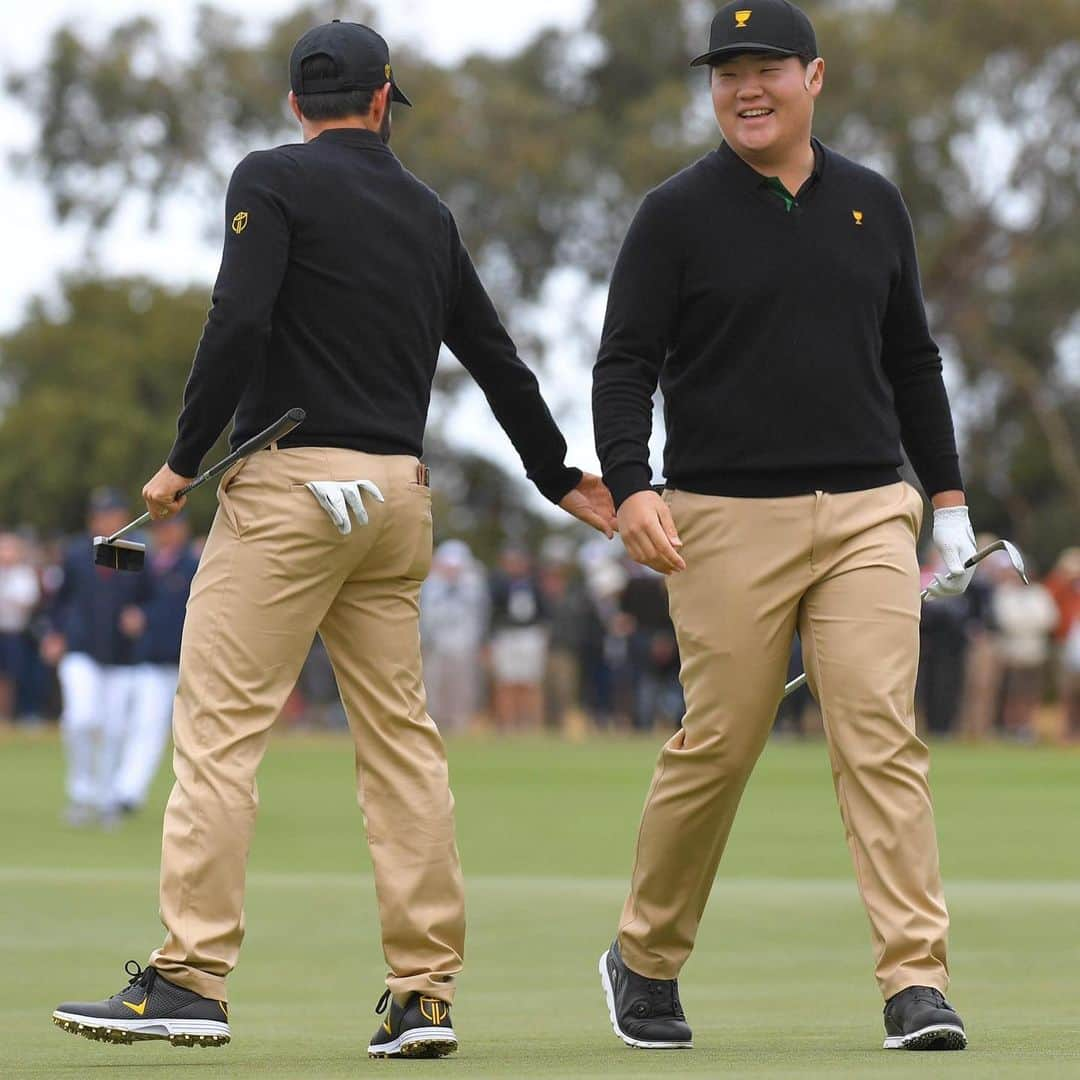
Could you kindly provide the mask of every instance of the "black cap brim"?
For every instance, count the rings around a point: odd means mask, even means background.
[[[395,83],[391,83],[392,89],[392,100],[409,107],[412,107],[412,103],[408,98]]]
[[[704,53],[691,61],[690,67],[712,65],[722,60],[728,60],[740,55],[750,53],[770,54],[785,58],[798,55],[796,51],[777,48],[768,44],[749,42],[741,42],[736,45],[731,45]]]

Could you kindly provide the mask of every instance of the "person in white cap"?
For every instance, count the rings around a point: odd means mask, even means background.
[[[463,540],[452,539],[442,542],[435,551],[431,571],[421,590],[420,622],[424,677],[430,714],[443,732],[460,732],[468,726],[479,707],[481,652],[487,630],[489,609],[488,594],[483,569],[473,557],[468,545]]]

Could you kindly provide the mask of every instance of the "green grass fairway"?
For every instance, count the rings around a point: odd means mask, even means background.
[[[156,916],[159,809],[109,835],[61,827],[61,752],[54,736],[0,735],[0,1076],[56,1078],[161,1077],[428,1077],[642,1077],[682,1076],[1059,1078],[1080,1075],[1080,753],[1050,749],[936,747],[933,777],[948,897],[953,916],[951,996],[968,1024],[972,1048],[963,1054],[932,1055],[882,1052],[881,1003],[873,980],[868,929],[852,879],[823,744],[770,745],[749,788],[693,957],[680,982],[697,1049],[662,1053],[626,1049],[611,1033],[595,967],[619,917],[637,820],[659,740],[597,740],[580,745],[551,741],[459,739],[449,747],[469,899],[469,954],[454,1019],[462,1044],[458,1056],[439,1062],[368,1061],[365,1053],[384,976],[370,870],[353,790],[351,746],[345,738],[277,738],[260,775],[262,809],[251,863],[244,956],[231,982],[232,1045],[220,1050],[96,1044],[55,1030],[49,1012],[60,1000],[106,996],[124,985],[123,961],[143,960],[162,934]],[[168,784],[164,775],[155,790],[154,807],[162,807]],[[402,792],[401,828],[409,828],[408,792]]]

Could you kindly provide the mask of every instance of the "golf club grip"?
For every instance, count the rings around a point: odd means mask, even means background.
[[[204,483],[220,475],[241,459],[265,448],[275,441],[285,436],[302,423],[307,414],[300,408],[292,408],[278,420],[261,432],[245,442],[221,461],[204,472],[177,493],[176,498],[183,497]]]

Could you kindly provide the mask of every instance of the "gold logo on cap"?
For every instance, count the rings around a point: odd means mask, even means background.
[[[241,211],[236,214],[232,220],[231,227],[234,233],[239,234],[245,229],[248,223],[248,212]]]
[[[392,79],[392,71],[391,64],[387,63],[384,68],[385,76],[388,81]]]
[[[752,15],[752,10],[739,10],[734,13],[736,22],[736,29],[745,29]]]
[[[855,224],[858,226],[862,226],[864,222],[864,213],[860,210],[854,210],[852,211]]]

